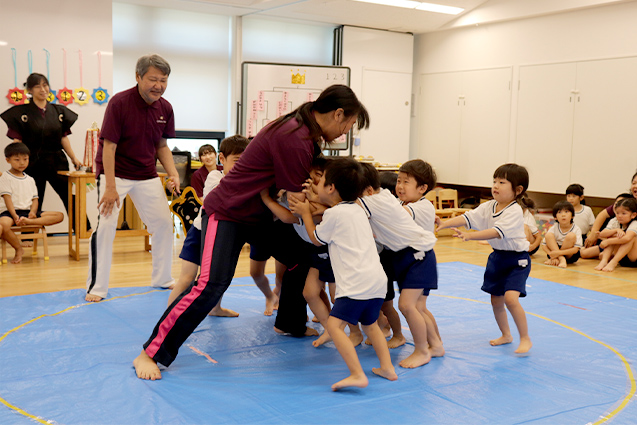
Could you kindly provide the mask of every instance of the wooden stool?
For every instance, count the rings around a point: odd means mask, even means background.
[[[13,226],[11,229],[16,235],[20,241],[27,239],[33,239],[32,255],[37,257],[37,247],[38,239],[43,239],[44,255],[44,260],[49,261],[47,234],[45,226],[39,225],[26,225],[24,226]],[[6,240],[2,239],[2,263],[7,263],[6,244],[7,246]]]

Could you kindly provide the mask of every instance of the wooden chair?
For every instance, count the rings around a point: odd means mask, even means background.
[[[435,189],[433,189],[431,190],[425,194],[425,198],[431,202],[434,206],[436,209],[438,205],[437,200],[437,194]]]
[[[438,202],[438,209],[453,208],[458,208],[458,194],[457,190],[453,189],[440,189],[437,194]]]
[[[20,241],[27,239],[33,239],[32,255],[37,257],[37,249],[38,239],[42,239],[44,252],[44,260],[49,261],[47,233],[44,225],[27,225],[25,226],[13,226],[11,229],[16,235]],[[6,240],[2,239],[2,263],[6,264],[8,262],[7,257]]]

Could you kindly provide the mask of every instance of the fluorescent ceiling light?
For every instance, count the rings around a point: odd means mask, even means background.
[[[413,0],[354,0],[356,1],[391,6],[413,9],[446,14],[456,15],[465,10],[462,8],[454,7],[422,2]]]

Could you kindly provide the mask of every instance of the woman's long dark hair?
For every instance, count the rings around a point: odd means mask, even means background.
[[[310,139],[317,144],[320,144],[322,137],[322,131],[320,127],[313,116],[313,112],[322,113],[327,113],[342,108],[347,119],[357,115],[357,127],[360,129],[369,127],[369,115],[367,111],[351,89],[344,85],[332,85],[325,89],[320,95],[316,101],[308,102],[304,103],[292,112],[278,118],[269,125],[268,131],[274,131],[293,118],[297,120],[298,126],[289,133],[296,131],[304,125],[310,129]],[[325,141],[328,143],[332,141]]]
[[[33,73],[28,76],[27,80],[24,85],[28,90],[30,90],[37,85],[42,83],[43,82],[48,86],[50,86],[48,79],[42,74],[37,73]]]

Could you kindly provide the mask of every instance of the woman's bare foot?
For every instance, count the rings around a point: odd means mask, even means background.
[[[321,334],[319,338],[312,342],[313,347],[318,347],[330,341],[332,341],[332,339],[327,331],[325,331]]]
[[[21,263],[24,251],[22,247],[20,245],[19,249],[16,249],[15,251],[15,255],[12,261],[10,262],[13,264],[17,264]]]
[[[278,309],[279,300],[278,296],[277,296],[273,294],[271,298],[266,298],[264,315],[268,316],[272,316],[273,312],[273,311]]]
[[[522,354],[526,353],[531,349],[532,345],[532,343],[529,337],[524,337],[526,338],[521,338],[520,343],[518,347],[515,351],[516,354]]]
[[[365,388],[368,384],[368,379],[364,374],[360,376],[350,376],[332,385],[332,390],[337,391],[341,389],[352,387],[361,388]]]
[[[221,317],[238,317],[239,313],[229,309],[223,308],[217,305],[210,311],[208,315],[210,316]]]
[[[134,360],[133,364],[135,368],[136,372],[138,378],[148,380],[157,380],[161,379],[161,373],[156,363],[152,358],[148,356],[143,349],[139,356]]]
[[[405,337],[401,334],[402,335],[394,335],[388,342],[388,348],[391,349],[399,347],[405,344],[407,342],[406,341]]]
[[[415,350],[410,356],[398,363],[400,367],[407,368],[414,368],[422,366],[428,363],[431,359],[431,353],[428,351],[426,352],[418,350]]]
[[[391,381],[395,381],[399,378],[398,377],[393,367],[389,370],[388,370],[380,368],[373,368],[372,371],[375,374]]]
[[[595,267],[594,270],[601,271],[607,266],[608,262],[604,260],[601,260],[598,266]]]
[[[607,265],[602,268],[602,271],[606,272],[610,272],[614,271],[616,265],[611,262],[610,261]]]
[[[104,298],[96,295],[90,294],[87,293],[85,297],[85,301],[90,302],[98,302],[102,300]]]
[[[566,268],[567,266],[567,262],[565,257],[564,256],[560,256],[562,257],[559,257],[558,267],[562,268]]]
[[[510,335],[508,336],[502,336],[496,339],[492,340],[489,341],[491,346],[496,346],[508,344],[512,343],[513,339]]]

